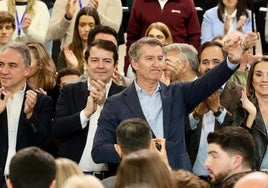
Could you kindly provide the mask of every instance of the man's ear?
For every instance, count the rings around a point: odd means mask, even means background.
[[[12,184],[9,178],[5,180],[7,181],[6,182],[7,188],[13,188]]]
[[[131,60],[131,65],[134,70],[137,70],[138,68],[138,63],[132,59]]]
[[[116,151],[120,157],[121,158],[122,158],[122,154],[123,156],[121,148],[118,144],[114,144],[114,147]]]
[[[240,155],[234,155],[232,158],[232,168],[235,169],[241,168],[243,161],[243,157]]]

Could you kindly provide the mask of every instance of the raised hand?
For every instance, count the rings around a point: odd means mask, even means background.
[[[220,94],[218,90],[215,92],[206,99],[207,104],[210,110],[213,110],[211,111],[216,112],[220,106]]]
[[[6,93],[4,97],[4,99],[0,99],[0,114],[5,110],[8,98],[10,97],[10,94],[8,93]],[[1,87],[3,88],[0,88],[0,95],[4,90],[5,92],[5,88]]]
[[[257,112],[256,108],[252,102],[248,99],[247,94],[247,93],[245,86],[242,90],[242,95],[241,99],[242,103],[242,107],[248,112],[248,116],[246,124],[247,127],[251,128],[254,121],[256,117]]]
[[[227,14],[224,21],[224,30],[223,35],[225,36],[228,32],[230,28],[230,18]]]
[[[75,11],[76,5],[76,1],[78,0],[68,0],[66,4],[65,11],[67,12],[65,13],[67,18],[70,19],[72,19],[73,15]]]
[[[29,14],[25,14],[22,22],[22,29],[26,29],[29,28],[30,24],[31,26],[32,19],[30,15]]]
[[[94,8],[97,9],[98,7],[98,0],[89,0],[89,6]]]
[[[242,29],[242,28],[244,25],[247,19],[248,18],[244,15],[242,15],[241,17],[240,15],[237,25],[237,31],[242,32],[243,32]]]
[[[24,106],[24,113],[26,114],[26,118],[28,119],[32,116],[34,109],[35,106],[37,101],[37,94],[36,92],[32,90],[28,90],[27,92],[26,90],[26,98]]]
[[[78,61],[72,50],[68,50],[70,49],[68,47],[64,47],[64,50],[63,51],[66,59],[70,64],[73,68],[77,68],[78,66]]]
[[[89,87],[90,94],[94,99],[97,103],[99,105],[103,104],[105,102],[106,98],[106,85],[103,81],[99,80],[95,81],[96,80],[91,80],[90,83],[91,83],[91,87]]]
[[[86,106],[84,109],[85,116],[88,118],[96,111],[97,107],[97,105],[100,105],[104,103],[106,99],[106,87],[105,83],[100,80],[94,81],[96,80],[90,80],[90,82],[91,86],[88,89],[88,90],[90,93],[89,97],[88,97]]]
[[[91,95],[89,95],[87,99],[87,103],[85,108],[84,111],[86,117],[88,118],[93,114],[94,114],[97,109],[97,103]]]

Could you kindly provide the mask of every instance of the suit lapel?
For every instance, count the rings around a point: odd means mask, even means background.
[[[170,123],[170,118],[169,118],[170,116],[172,104],[172,97],[167,95],[168,91],[167,93],[167,86],[163,85],[165,84],[160,83],[161,89],[160,91],[161,95],[162,105],[163,119],[163,123],[164,137],[167,138],[168,134],[169,127]]]
[[[22,104],[22,108],[21,108],[19,120],[18,125],[17,141],[17,145],[16,143],[17,146],[18,144],[19,143],[24,131],[23,128],[24,130],[25,125],[25,121],[26,117],[24,111],[25,102],[26,98],[26,91],[31,89],[27,83],[26,85],[26,89],[24,94],[24,98]]]
[[[146,120],[146,119],[143,113],[138,97],[137,92],[134,83],[134,81],[127,89],[123,91],[125,96],[124,98],[125,102],[130,109],[132,114],[135,116],[133,117],[138,117],[142,118]]]

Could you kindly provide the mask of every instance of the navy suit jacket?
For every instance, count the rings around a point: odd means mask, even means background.
[[[32,117],[27,120],[24,111],[24,103],[26,98],[25,94],[24,99],[22,106],[20,115],[17,135],[16,150],[17,151],[26,147],[32,146],[36,146],[41,148],[45,150],[48,144],[51,132],[51,124],[53,113],[53,102],[52,98],[42,94],[38,93],[37,96],[37,100]],[[8,149],[8,130],[7,113],[6,108],[0,115],[0,172],[3,176],[7,157]],[[0,175],[1,178],[0,183],[1,188],[5,180]],[[31,89],[27,84],[26,86],[26,91]]]
[[[191,163],[186,149],[185,138],[185,118],[195,106],[209,96],[225,82],[226,82],[235,70],[230,70],[227,66],[226,60],[199,79],[188,83],[177,83],[167,86],[160,82],[163,113],[164,139],[166,137],[166,148],[170,166],[174,169],[184,169],[191,170]],[[98,121],[98,127],[94,139],[92,154],[93,160],[97,163],[105,163],[109,162],[118,163],[120,159],[113,146],[116,142],[115,130],[120,122],[129,118],[139,117],[140,118],[145,119],[137,94],[134,83],[122,92],[107,99]]]
[[[88,132],[88,125],[83,130],[82,128],[80,118],[80,112],[85,108],[89,94],[88,88],[87,81],[83,82],[80,82],[72,84],[68,84],[63,87],[57,102],[54,121],[53,124],[53,130],[52,132],[54,137],[62,142],[58,152],[58,156],[68,158],[75,161],[79,163],[85,146]],[[126,87],[115,85],[117,84],[112,83],[109,91],[108,96],[110,96],[123,90]]]

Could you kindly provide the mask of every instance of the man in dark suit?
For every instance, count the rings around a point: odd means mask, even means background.
[[[63,142],[59,149],[58,154],[61,157],[65,157],[77,162],[82,170],[86,173],[92,174],[102,179],[107,176],[108,169],[106,164],[95,164],[91,157],[91,152],[94,134],[97,127],[97,121],[104,102],[107,96],[110,96],[123,90],[125,87],[119,86],[112,82],[112,77],[118,61],[117,47],[113,42],[99,39],[94,41],[88,48],[85,54],[86,63],[88,75],[88,80],[84,82],[80,82],[72,84],[68,84],[63,87],[61,93],[57,102],[54,122],[53,131],[53,136]]]
[[[48,144],[51,127],[51,123],[53,112],[53,102],[51,98],[42,94],[33,91],[26,83],[26,78],[29,73],[31,58],[29,49],[23,43],[8,43],[0,52],[0,78],[1,86],[0,91],[1,95],[0,104],[0,169],[1,176],[0,177],[0,187],[6,184],[4,176],[9,174],[9,164],[11,159],[17,152],[23,148],[31,146],[36,146],[44,149]]]
[[[186,140],[188,151],[191,161],[193,165],[193,172],[201,178],[207,180],[209,175],[204,163],[207,156],[207,147],[208,145],[206,140],[208,133],[218,129],[224,126],[230,126],[232,123],[232,117],[231,115],[235,109],[236,103],[240,100],[242,87],[230,81],[228,81],[221,86],[219,90],[215,92],[205,100],[196,107],[193,112],[189,116],[191,130],[186,132]],[[223,48],[221,44],[217,42],[211,41],[203,44],[199,49],[198,54],[199,62],[199,66],[198,70],[200,75],[204,75],[225,59],[227,55]]]
[[[118,95],[113,96],[107,100],[98,121],[98,127],[94,139],[92,154],[93,159],[96,163],[107,162],[119,162],[120,159],[114,148],[114,144],[116,143],[115,130],[119,123],[127,118],[139,117],[146,120],[154,133],[154,137],[166,138],[166,149],[170,165],[173,169],[177,169],[181,168],[191,170],[191,166],[188,154],[186,149],[184,129],[185,131],[185,116],[198,104],[210,95],[216,90],[230,77],[237,67],[237,64],[242,54],[242,49],[240,45],[241,40],[237,36],[227,40],[226,47],[229,53],[228,60],[227,59],[214,69],[210,71],[201,78],[194,81],[195,82],[175,83],[167,86],[159,81],[163,72],[163,60],[162,62],[163,52],[162,45],[158,40],[150,38],[143,38],[132,44],[129,53],[131,60],[131,64],[136,75],[136,79],[134,83]],[[256,33],[251,33],[250,41],[254,40],[251,44],[257,39]]]

